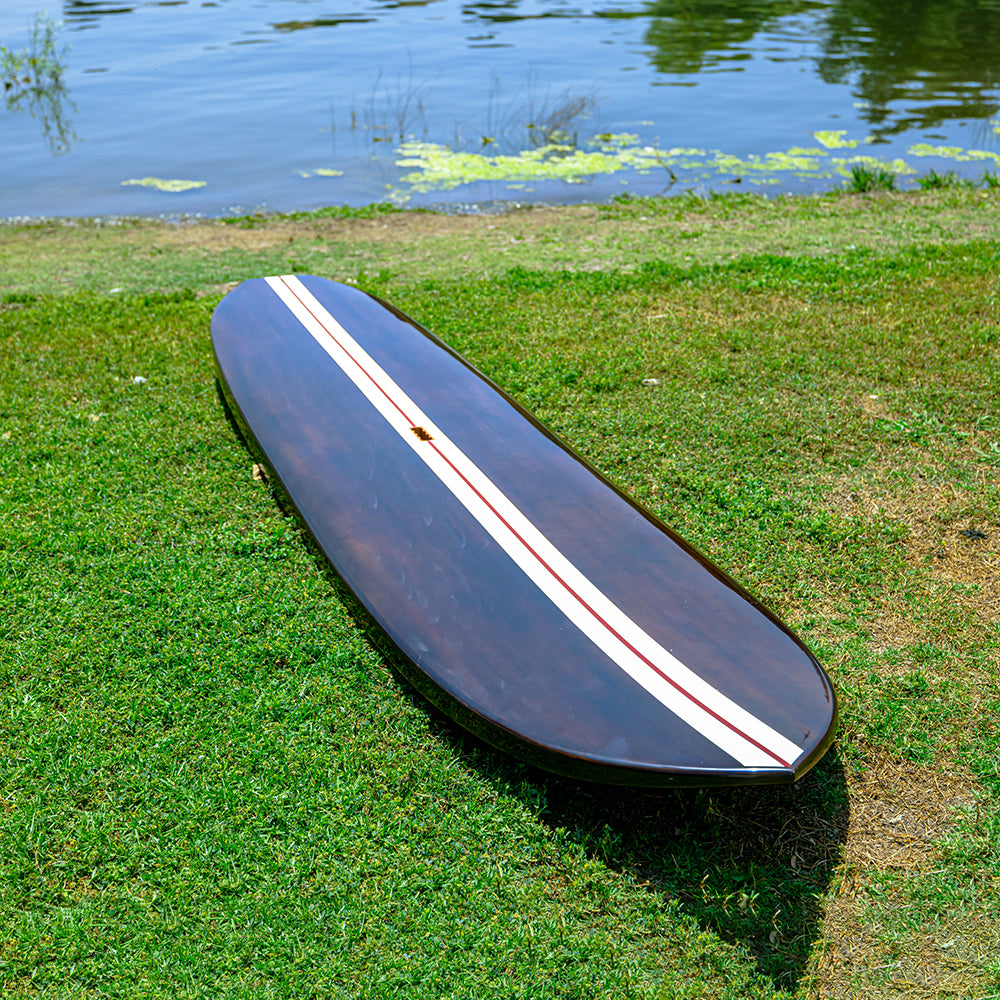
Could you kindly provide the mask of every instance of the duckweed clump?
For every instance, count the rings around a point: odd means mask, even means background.
[[[166,192],[177,193],[206,186],[206,182],[180,179],[165,179],[154,177],[146,177],[139,179],[128,179],[121,182],[123,186],[138,186],[149,187]]]

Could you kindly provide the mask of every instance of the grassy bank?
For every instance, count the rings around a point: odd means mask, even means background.
[[[148,220],[42,220],[30,225],[0,225],[0,289],[47,295],[69,291],[136,292],[191,290],[216,293],[229,283],[260,274],[296,270],[328,276],[406,285],[429,279],[489,278],[513,268],[601,271],[633,270],[653,258],[680,266],[728,262],[745,255],[820,256],[867,249],[882,256],[913,245],[945,245],[997,236],[997,192],[959,187],[913,194],[766,199],[756,195],[623,200],[609,205],[526,209],[502,215],[456,216],[400,211],[384,205],[358,211],[338,209],[304,215],[185,221],[179,225]]]
[[[984,997],[1000,993],[1000,736],[1000,315],[996,193],[960,190],[874,198],[668,200],[459,218],[396,212],[168,224],[55,222],[0,229],[0,481],[4,527],[0,541],[0,982],[13,996],[688,997]],[[356,281],[432,328],[790,622],[825,663],[842,696],[843,722],[835,750],[794,789],[641,794],[575,785],[523,767],[464,736],[400,682],[365,623],[353,621],[231,433],[216,399],[207,324],[221,293],[241,278],[293,269]]]

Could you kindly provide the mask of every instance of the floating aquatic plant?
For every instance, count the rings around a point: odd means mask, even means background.
[[[446,146],[425,142],[408,142],[399,146],[397,166],[416,168],[400,179],[411,186],[413,191],[449,190],[461,185],[478,181],[527,182],[549,180],[559,180],[569,183],[579,183],[592,176],[610,174],[629,168],[646,173],[660,163],[658,151],[651,147],[614,147],[606,145],[587,151],[562,143],[551,143],[510,155],[488,155],[480,153],[455,151]]]
[[[920,143],[909,146],[908,154],[921,157],[932,156],[944,158],[959,162],[990,161],[1000,165],[1000,154],[992,151],[977,149],[967,149],[956,146],[935,146],[925,143]]]
[[[686,147],[665,148],[640,141],[634,133],[600,133],[583,146],[558,141],[507,155],[462,151],[435,143],[410,141],[397,147],[397,166],[408,169],[399,180],[409,188],[392,192],[395,201],[404,201],[410,194],[449,190],[474,182],[493,181],[516,190],[543,180],[578,184],[594,177],[622,173],[625,184],[629,173],[646,174],[663,169],[673,183],[681,172],[685,181],[703,181],[714,176],[734,177],[755,184],[777,183],[782,176],[814,179],[846,177],[852,190],[883,189],[898,177],[915,175],[918,171],[903,157],[886,160],[867,155],[831,156],[832,150],[857,148],[861,141],[845,138],[846,130],[812,132],[819,145],[745,156],[720,151]],[[918,144],[908,150],[916,156],[944,156],[955,160],[1000,162],[1000,153]]]
[[[821,150],[807,150],[796,147],[785,152],[771,152],[761,156],[754,155],[744,158],[716,151],[705,161],[706,165],[715,168],[718,172],[740,175],[753,175],[785,173],[794,173],[804,176],[824,176],[820,158],[823,154]]]
[[[843,138],[847,134],[847,130],[818,130],[811,133],[817,141],[821,143],[826,149],[856,148],[859,144],[858,140],[847,140]]]
[[[716,150],[686,147],[663,148],[639,143],[636,135],[605,133],[594,138],[584,150],[568,144],[554,143],[508,155],[491,155],[453,150],[443,145],[424,142],[409,142],[399,146],[397,166],[415,168],[401,177],[401,181],[410,185],[413,192],[423,193],[434,190],[449,190],[464,184],[480,181],[497,181],[509,184],[548,180],[580,183],[592,177],[631,170],[644,175],[661,168],[673,174],[673,169],[711,169],[718,173],[753,174],[772,174],[792,172],[821,176],[820,150],[795,148],[789,151],[742,158]]]
[[[299,177],[308,178],[312,176],[331,177],[343,176],[344,171],[330,168],[317,168],[313,170],[298,170]]]
[[[168,192],[181,192],[205,186],[207,182],[177,179],[164,179],[153,177],[146,177],[139,179],[129,179],[121,182],[122,186],[140,186],[149,187]]]
[[[849,177],[854,175],[856,166],[862,170],[866,169],[875,173],[882,172],[893,175],[907,176],[917,174],[916,169],[904,159],[900,158],[889,160],[882,160],[876,157],[860,155],[847,158],[832,158],[830,162],[833,166],[834,173],[843,176]]]

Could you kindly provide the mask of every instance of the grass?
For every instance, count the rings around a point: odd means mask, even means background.
[[[846,185],[848,190],[855,193],[863,193],[875,191],[895,191],[895,174],[883,167],[864,164],[855,164],[850,167],[850,175]],[[943,186],[945,185],[926,185],[930,187]]]
[[[973,186],[974,182],[970,179],[959,177],[955,171],[951,170],[941,173],[931,170],[927,175],[916,179],[919,187],[926,190],[950,188],[964,186]],[[982,182],[983,186],[990,187],[990,181],[985,174]]]
[[[456,276],[491,277],[518,266],[545,270],[632,271],[653,258],[680,266],[726,263],[739,256],[758,253],[806,258],[867,249],[882,256],[919,243],[930,247],[994,237],[998,189],[949,188],[888,198],[883,194],[768,199],[752,194],[666,198],[625,198],[608,205],[531,209],[506,215],[450,216],[373,206],[362,210],[338,207],[309,214],[239,216],[229,220],[182,220],[175,222],[133,219],[58,220],[0,223],[0,270],[7,293],[26,294],[79,291],[130,293],[167,292],[196,288],[199,294],[216,294],[243,278],[290,270],[314,272],[345,279],[403,284]]]
[[[968,191],[943,191],[863,205],[847,198],[773,207],[751,200],[628,201],[591,213],[453,221],[453,241],[482,252],[458,267],[434,216],[391,215],[337,226],[410,226],[426,257],[414,275],[412,243],[379,244],[375,259],[343,256],[314,235],[327,220],[259,220],[252,230],[205,225],[207,236],[138,262],[125,248],[175,231],[154,226],[18,228],[6,245],[33,240],[35,273],[8,255],[0,317],[0,481],[5,526],[0,538],[0,982],[10,996],[689,997],[988,996],[1000,991],[1000,749],[995,718],[1000,706],[1000,520],[997,241],[943,235],[929,220],[981,210]],[[305,256],[311,270],[364,283],[444,337],[791,623],[826,664],[843,698],[843,723],[835,750],[796,788],[641,794],[576,785],[524,767],[462,735],[399,680],[375,633],[346,606],[229,431],[215,395],[207,325],[224,282]],[[650,237],[642,258],[631,222],[663,234],[728,230],[735,256]],[[616,230],[633,255],[626,266],[591,267],[587,237]],[[803,231],[789,253],[760,252],[766,222],[795,214]],[[541,263],[509,261],[490,226],[535,238]],[[897,236],[890,250],[863,247],[858,211],[870,212]],[[571,269],[544,255],[543,237],[558,233]],[[841,227],[856,232],[855,245],[816,249]],[[212,245],[221,231],[261,245],[242,244]]]

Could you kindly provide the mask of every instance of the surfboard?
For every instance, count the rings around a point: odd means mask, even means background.
[[[618,488],[446,344],[399,311],[356,288],[312,276],[283,275],[246,281],[223,299],[212,317],[212,337],[221,394],[234,420],[310,533],[317,548],[399,653],[397,667],[419,692],[470,732],[510,754],[562,775],[584,780],[645,787],[793,782],[815,765],[833,739],[838,704],[831,683],[816,659],[785,625],[711,562]]]

